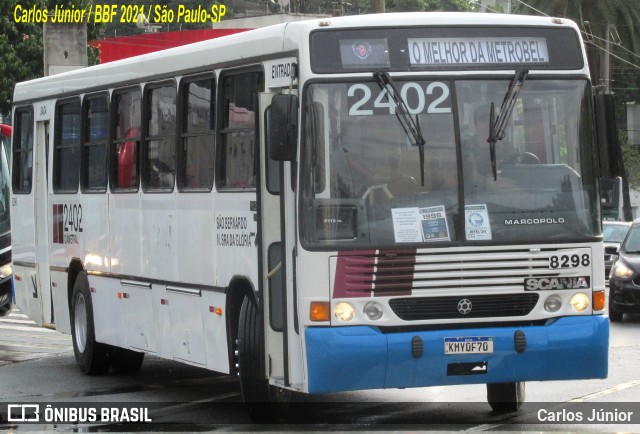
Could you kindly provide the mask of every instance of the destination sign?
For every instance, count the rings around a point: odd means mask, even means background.
[[[467,65],[506,64],[536,64],[549,62],[549,53],[547,49],[547,40],[542,38],[408,38],[410,65],[434,65],[449,64],[458,65],[463,64]]]
[[[312,72],[319,74],[345,73],[384,70],[390,72],[425,71],[511,71],[519,68],[537,71],[576,71],[585,68],[585,60],[580,38],[576,29],[568,27],[504,26],[459,26],[399,27],[395,28],[337,29],[312,31],[310,43],[311,66]]]
[[[550,62],[546,39],[537,37],[492,37],[488,38],[408,38],[408,45],[411,66],[420,65],[443,65],[448,64],[452,65],[525,64],[545,64]]]

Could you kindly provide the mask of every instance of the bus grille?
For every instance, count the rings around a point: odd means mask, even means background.
[[[432,297],[399,298],[390,300],[389,304],[395,314],[400,318],[407,321],[426,320],[449,319],[524,316],[530,313],[535,306],[540,296],[536,293],[519,294],[460,296]]]
[[[515,247],[498,250],[466,249],[435,249],[430,252],[411,250],[392,250],[340,252],[339,256],[332,258],[335,279],[332,293],[334,298],[383,296],[426,296],[435,291],[451,291],[469,293],[469,291],[485,291],[490,288],[492,292],[512,293],[524,290],[524,279],[530,277],[553,277],[586,275],[591,270],[584,268],[549,269],[549,255],[572,250],[571,248],[543,248],[532,250],[527,248]]]

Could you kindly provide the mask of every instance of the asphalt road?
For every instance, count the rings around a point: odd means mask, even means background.
[[[206,370],[148,356],[140,372],[133,376],[106,375],[97,377],[83,376],[76,367],[69,336],[38,328],[15,312],[8,318],[0,319],[0,414],[6,415],[6,406],[17,403],[36,404],[43,408],[48,404],[65,408],[107,408],[111,407],[144,408],[151,422],[132,424],[106,422],[69,424],[64,422],[36,424],[0,421],[0,428],[16,431],[182,431],[223,432],[288,431],[423,431],[640,432],[640,344],[637,338],[640,325],[640,317],[626,317],[624,323],[612,324],[609,375],[608,379],[559,382],[527,382],[527,405],[518,413],[500,415],[492,412],[486,401],[485,387],[481,385],[440,387],[400,390],[354,392],[303,398],[293,409],[287,423],[276,425],[252,425],[242,405],[237,381],[233,376],[220,375]],[[595,411],[596,420],[601,414],[612,419],[605,423],[589,422]],[[579,413],[582,419],[580,424],[563,423],[574,421]],[[624,419],[632,411],[631,420]]]

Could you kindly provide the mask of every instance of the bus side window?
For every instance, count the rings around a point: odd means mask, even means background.
[[[220,164],[217,177],[218,185],[223,188],[252,188],[256,186],[255,153],[255,117],[257,100],[256,95],[264,89],[263,71],[249,71],[240,73],[229,74],[222,77],[222,92],[221,99],[223,106],[220,139]]]
[[[215,149],[215,80],[211,78],[201,78],[199,79],[188,79],[181,86],[181,143],[178,167],[178,188],[182,191],[211,191],[213,184]]]
[[[13,131],[12,186],[14,194],[30,194],[32,185],[33,149],[33,112],[29,109],[15,111],[15,127]]]
[[[176,107],[177,98],[175,82],[151,88],[145,92],[145,123],[147,127],[145,131],[145,150],[143,160],[143,189],[155,191],[172,191],[175,183],[175,173]]]
[[[112,133],[113,140],[111,150],[111,189],[117,191],[137,191],[139,183],[139,153],[141,134],[141,93],[138,88],[114,94],[113,100]]]
[[[83,191],[105,192],[107,187],[107,175],[108,155],[107,151],[108,139],[109,114],[108,107],[108,98],[106,94],[101,96],[85,98],[83,116],[83,147],[81,177],[81,183]]]
[[[64,102],[57,105],[56,112],[56,121],[54,149],[53,174],[53,189],[55,193],[75,193],[78,191],[80,174],[80,152],[81,130],[81,107],[79,99],[75,99],[69,102]]]

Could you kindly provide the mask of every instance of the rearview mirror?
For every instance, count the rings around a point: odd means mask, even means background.
[[[271,159],[278,161],[294,161],[296,157],[298,128],[298,101],[296,95],[276,95],[272,98],[270,112],[268,117],[267,134],[268,145]]]

